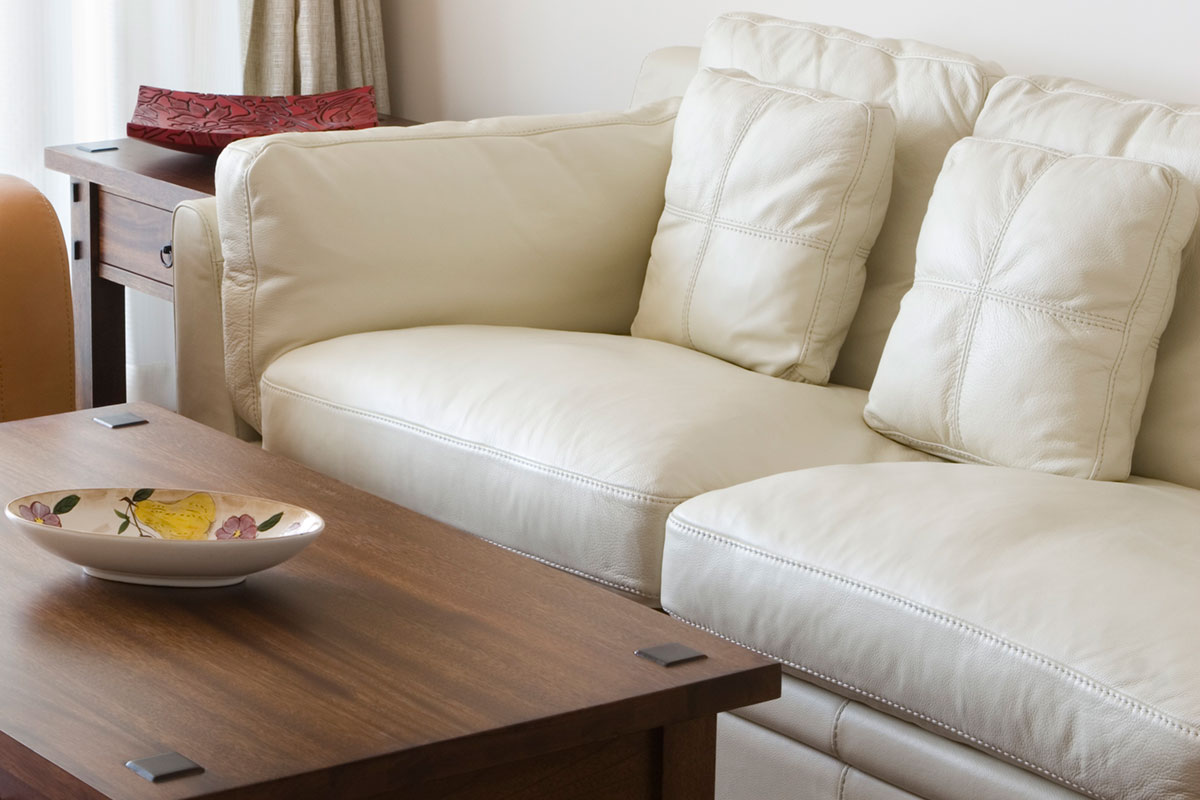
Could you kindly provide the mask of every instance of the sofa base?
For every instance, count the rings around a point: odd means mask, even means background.
[[[723,800],[900,800],[911,797],[932,800],[1077,800],[1084,796],[965,745],[945,738],[785,673],[781,698],[720,716],[718,728],[717,798]]]

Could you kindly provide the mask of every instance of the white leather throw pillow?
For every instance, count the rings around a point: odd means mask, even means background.
[[[872,428],[907,445],[951,460],[1003,465],[1093,479],[1122,480],[1129,476],[1133,446],[1151,380],[1157,343],[1172,310],[1181,255],[1197,219],[1197,200],[1188,183],[1172,167],[1130,159],[1069,154],[1019,142],[967,138],[951,148],[933,193],[918,241],[915,280],[889,336],[863,417]]]
[[[655,236],[633,334],[689,347],[765,374],[812,383],[826,383],[863,291],[865,259],[880,229],[890,194],[895,128],[891,109],[816,91],[771,86],[739,73],[704,69],[689,84],[677,118],[665,195],[665,208]]]

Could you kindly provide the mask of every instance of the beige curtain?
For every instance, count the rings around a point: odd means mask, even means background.
[[[390,110],[379,0],[241,0],[244,90],[248,94],[268,95],[317,93],[373,84],[379,113],[387,114]]]

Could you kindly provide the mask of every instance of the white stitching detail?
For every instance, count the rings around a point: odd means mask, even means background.
[[[837,791],[836,800],[844,800],[844,789],[848,774],[851,768],[850,765],[843,762],[844,765],[840,773]]]
[[[881,51],[895,58],[905,60],[921,60],[965,66],[977,72],[986,74],[981,65],[967,60],[920,53],[904,54],[884,46],[879,42],[848,35],[849,31],[839,35],[827,30],[800,22],[794,22],[786,20],[773,20],[765,22],[737,13],[726,13],[719,18],[745,22],[758,27],[779,27],[805,30],[823,38],[844,41]]]
[[[833,685],[888,706],[946,730],[982,748],[990,750],[1026,767],[1071,787],[1088,796],[1101,800],[1107,800],[1107,798],[1047,769],[982,740],[937,719],[885,698],[796,663],[723,634],[710,627],[693,621],[672,610],[663,608],[672,617],[717,637],[784,664],[796,670],[813,676]]]
[[[791,244],[801,245],[823,250],[829,247],[829,243],[818,237],[755,225],[717,216],[713,221],[714,226],[758,236],[762,238],[775,240]],[[676,216],[695,222],[704,223],[708,222],[708,215],[690,210],[674,204],[666,203],[663,210]]]
[[[676,506],[690,497],[673,498],[657,496],[612,484],[560,468],[551,466],[492,447],[461,439],[436,431],[406,420],[402,420],[343,405],[277,385],[264,377],[261,381],[264,388],[337,411],[358,416],[404,429],[416,434],[464,449],[473,451],[547,475],[602,491],[629,500],[650,504]]]
[[[962,353],[957,366],[953,400],[948,408],[948,435],[960,448],[964,444],[961,429],[961,405],[966,373],[981,313],[985,291],[998,258],[1003,250],[1003,246],[1013,220],[1029,195],[1045,175],[1063,159],[1059,155],[1029,176],[1025,185],[1010,207],[983,264],[978,288],[972,300],[972,307],[965,340],[962,345]]]
[[[437,141],[480,138],[513,138],[582,129],[625,126],[640,127],[654,127],[674,120],[678,112],[673,109],[670,113],[648,120],[610,118],[600,121],[507,131],[476,131],[444,134],[430,133],[420,135],[404,134],[412,128],[401,128],[391,132],[394,136],[373,136],[351,135],[334,138],[317,142],[308,141],[309,137],[274,138],[266,142],[251,144],[260,147],[254,158],[273,147],[288,146],[315,149],[346,144],[375,143],[387,143],[407,141]],[[244,152],[250,147],[237,147]]]
[[[838,749],[838,735],[840,723],[845,710],[851,702],[849,699],[845,699],[839,706],[835,713],[831,729],[830,744],[830,753],[841,761],[841,756]]]
[[[845,585],[932,619],[945,625],[973,635],[981,640],[1015,653],[1031,661],[1061,674],[1071,681],[1166,727],[1193,738],[1200,738],[1200,729],[1182,723],[1159,710],[1121,694],[1080,673],[1063,666],[1036,652],[1015,644],[991,632],[872,586],[811,565],[802,563],[732,540],[679,518],[677,513],[668,518],[667,526],[697,537],[709,539],[719,544]]]
[[[707,217],[704,234],[693,263],[691,276],[682,306],[681,332],[688,346],[696,350],[690,327],[691,311],[695,289],[711,239],[713,229],[712,222],[717,217],[733,161],[750,128],[756,120],[766,104],[771,98],[770,90],[764,87],[758,102],[749,110],[740,130],[732,143],[728,152],[712,198],[712,208]]]
[[[880,419],[874,414],[870,414],[871,422],[870,426],[878,433],[902,444],[945,458],[962,462],[990,466],[1001,466],[994,462],[963,450],[909,436],[900,432],[879,427],[888,424],[885,420]]]
[[[1138,293],[1127,315],[1125,331],[1111,372],[1106,394],[1105,413],[1098,441],[1098,450],[1090,478],[1095,478],[1100,472],[1103,465],[1109,426],[1112,416],[1112,406],[1116,393],[1116,386],[1118,375],[1128,352],[1133,322],[1144,300],[1152,280],[1154,269],[1158,261],[1159,253],[1171,221],[1179,194],[1179,181],[1173,171],[1166,173],[1171,186],[1171,195],[1156,237]],[[1144,367],[1138,370],[1144,380]],[[1143,358],[1141,365],[1145,363]]]
[[[816,293],[807,328],[796,360],[783,374],[800,372],[812,346],[812,341],[823,306],[826,300],[826,286],[837,247],[845,230],[851,199],[855,192],[871,155],[876,117],[874,109],[864,105],[867,125],[861,151],[855,173],[844,191],[839,210],[838,220],[834,228],[829,249],[825,251]],[[840,259],[848,280],[852,255]],[[839,305],[834,314],[835,325],[840,315],[840,296]]]
[[[1200,110],[1194,110],[1190,107],[1186,109],[1163,102],[1140,98],[1128,97],[1107,93],[1099,89],[1091,90],[1080,88],[1060,88],[1050,87],[1040,83],[1033,76],[1005,76],[1009,79],[1025,83],[1049,95],[1062,94],[1072,94],[1103,99],[1123,105],[1147,105],[1164,109],[1180,116],[1200,116]]]
[[[1033,310],[1043,311],[1048,314],[1062,318],[1076,318],[1081,324],[1090,324],[1120,332],[1125,331],[1126,323],[1100,314],[1073,309],[1061,303],[1007,290],[1000,290],[990,287],[983,287],[983,294],[992,299],[1014,301],[1014,304],[1029,307]],[[979,286],[943,278],[920,277],[914,279],[914,285],[925,284],[972,294],[979,290]]]
[[[604,579],[583,571],[565,566],[522,550],[503,544],[493,539],[476,534],[470,534],[500,548],[563,571],[622,591],[652,600],[659,600],[658,595],[648,593],[608,580]]]

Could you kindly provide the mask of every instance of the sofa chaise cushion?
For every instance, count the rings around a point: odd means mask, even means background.
[[[676,510],[669,519],[663,570],[663,607],[680,618],[784,661],[792,674],[1035,772],[1096,799],[1200,799],[1200,687],[1194,666],[1200,661],[1200,536],[1200,492],[1148,479],[1105,483],[997,467],[939,464],[870,464],[825,467],[778,475],[693,499]]]
[[[916,41],[874,38],[841,28],[787,20],[760,14],[739,12],[722,15],[713,21],[703,38],[699,66],[739,70],[769,83],[819,90],[865,102],[888,104],[896,116],[896,139],[894,176],[889,209],[867,262],[866,281],[856,315],[840,352],[831,381],[869,390],[887,336],[902,297],[912,282],[915,245],[924,212],[946,152],[954,142],[970,133],[991,86],[1003,72],[999,66],[956,51]]]
[[[1189,184],[1170,166],[1129,159],[1072,154],[1017,142],[967,138],[953,145],[936,185],[918,243],[915,279],[891,331],[864,416],[871,427],[899,441],[950,460],[1020,467],[1090,479],[1123,480],[1129,476],[1133,448],[1154,369],[1155,349],[1173,307],[1181,253],[1196,223],[1197,201]]]
[[[877,435],[860,420],[867,393],[844,387],[820,387],[771,378],[682,347],[626,336],[487,326],[440,326],[352,335],[299,348],[275,360],[262,379],[264,446],[353,484],[495,542],[645,598],[657,599],[665,519],[678,502],[704,492],[782,471],[823,464],[932,458]]]
[[[633,334],[689,347],[768,375],[820,384],[826,383],[857,306],[865,275],[865,259],[879,231],[891,190],[895,124],[891,108],[838,97],[821,91],[767,85],[745,75],[705,69],[695,76],[682,100],[674,132],[671,166],[666,180],[666,203],[655,237]]]
[[[1175,168],[1191,183],[1191,191],[1200,197],[1200,106],[1175,105],[1128,96],[1076,80],[1045,77],[1008,77],[999,82],[989,95],[974,132],[977,137],[1010,138],[1075,153],[1125,157],[1163,163]],[[1155,369],[1133,455],[1132,473],[1200,488],[1200,357],[1200,235],[1195,233],[1183,253],[1175,309],[1158,348]]]

